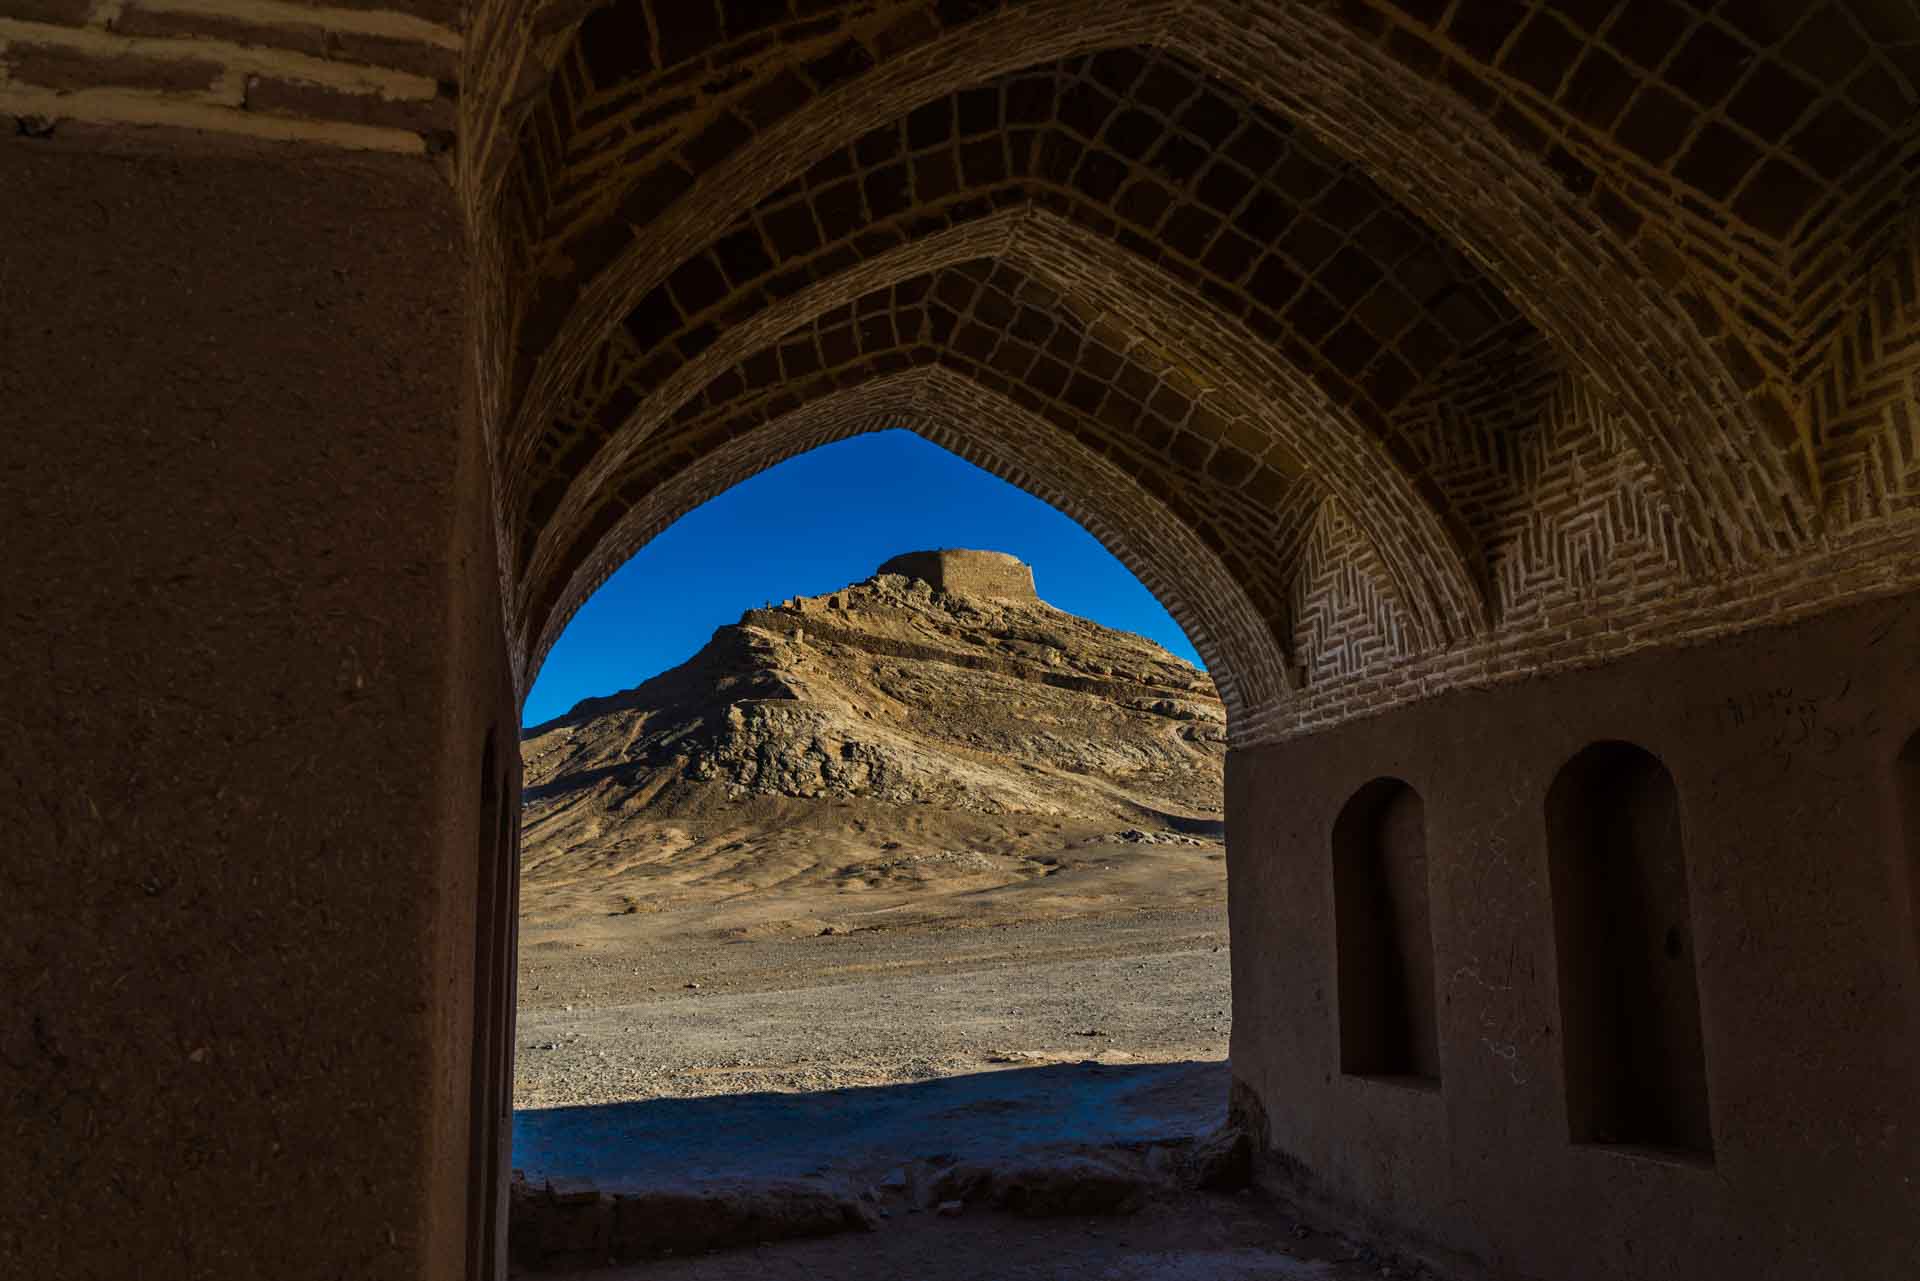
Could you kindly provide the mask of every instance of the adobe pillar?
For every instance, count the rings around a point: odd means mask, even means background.
[[[6,424],[0,592],[8,642],[0,649],[0,806],[10,828],[0,864],[0,1275],[28,1277],[414,1277],[459,1275],[465,1269],[472,1029],[481,760],[491,730],[503,774],[516,758],[513,702],[502,654],[483,454],[461,406],[466,379],[463,235],[446,181],[426,160],[134,130],[98,132],[64,124],[50,137],[0,139],[0,403]]]

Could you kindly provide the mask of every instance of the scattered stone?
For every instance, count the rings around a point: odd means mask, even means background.
[[[1118,1156],[1083,1154],[1038,1157],[1003,1165],[961,1163],[942,1173],[935,1185],[937,1194],[946,1200],[977,1201],[1029,1217],[1124,1214],[1140,1208],[1151,1189],[1152,1180],[1139,1165],[1124,1164]]]
[[[881,1215],[845,1188],[813,1179],[622,1192],[608,1197],[582,1180],[553,1180],[539,1194],[514,1184],[509,1218],[512,1253],[517,1261],[529,1268],[575,1267],[699,1252],[850,1231],[877,1230]]]
[[[936,1213],[941,1216],[951,1218],[960,1216],[964,1211],[965,1203],[957,1198],[940,1202],[936,1208]]]
[[[1221,1126],[1195,1144],[1186,1158],[1186,1182],[1195,1189],[1218,1192],[1234,1192],[1247,1187],[1251,1183],[1253,1167],[1253,1145],[1249,1135],[1242,1129],[1230,1124]]]

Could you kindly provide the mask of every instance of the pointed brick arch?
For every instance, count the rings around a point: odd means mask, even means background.
[[[777,346],[790,336],[781,327],[799,318],[809,324],[828,306],[844,305],[853,288],[957,262],[990,248],[1014,281],[972,319],[989,331],[1016,316],[1013,294],[1029,293],[1021,306],[1045,309],[1051,339],[1074,330],[1078,344],[1051,353],[1067,374],[1110,382],[1112,365],[1124,358],[1147,384],[1171,384],[1174,403],[1204,402],[1203,411],[1184,408],[1171,420],[1192,430],[1163,438],[1153,449],[1177,472],[1182,450],[1209,449],[1218,458],[1211,479],[1249,494],[1256,504],[1248,529],[1266,524],[1261,511],[1279,495],[1273,471],[1297,472],[1311,459],[1316,478],[1343,498],[1381,552],[1392,586],[1417,634],[1435,644],[1483,631],[1487,612],[1472,551],[1453,522],[1359,413],[1331,401],[1325,390],[1241,322],[1209,308],[1199,292],[1078,224],[1041,209],[1015,206],[934,234],[929,242],[908,241],[717,330],[712,343],[649,388],[650,368],[636,356],[623,381],[611,377],[581,395],[595,426],[575,436],[585,462],[555,446],[549,473],[572,488],[555,494],[552,511],[536,513],[546,546],[565,545],[627,461],[644,452],[669,414],[687,411],[689,387],[723,375],[733,354]],[[1074,396],[1074,409],[1118,441],[1140,436],[1142,421],[1167,415],[1147,388],[1128,395],[1103,389]],[[522,558],[524,574],[536,579],[545,573],[530,524]]]
[[[909,369],[941,369],[961,376],[949,386],[979,385],[1022,406],[1063,442],[1076,441],[1168,509],[1190,532],[1181,544],[1220,560],[1272,635],[1283,636],[1292,628],[1287,603],[1299,496],[1323,492],[1316,480],[1251,458],[1221,439],[1230,427],[1196,399],[1190,387],[1093,344],[1042,310],[1055,295],[1006,265],[977,260],[936,275],[915,277],[826,313],[719,376],[599,488],[597,504],[530,567],[516,616],[536,627],[631,507],[714,450],[808,405],[863,384],[889,385],[893,376]],[[1396,600],[1389,575],[1377,572],[1381,596]],[[1086,507],[1063,480],[1064,507]],[[982,321],[1011,313],[1004,335]]]
[[[836,27],[838,56],[815,67],[832,84],[796,87],[791,111],[764,96],[764,126],[744,100],[727,110],[735,126],[681,140],[712,163],[662,162],[601,218],[587,177],[594,163],[553,153],[564,208],[584,219],[561,241],[525,336],[545,350],[544,333],[560,333],[526,404],[534,422],[553,408],[559,378],[571,380],[590,357],[580,344],[612,323],[623,299],[643,294],[701,248],[714,211],[747,208],[817,157],[833,122],[901,119],[952,83],[971,84],[1050,56],[1138,41],[1167,44],[1324,139],[1465,246],[1521,309],[1621,408],[1634,440],[1674,491],[1676,508],[1716,562],[1772,555],[1805,538],[1812,500],[1805,439],[1762,395],[1748,398],[1715,345],[1719,318],[1681,307],[1592,209],[1569,191],[1566,175],[1497,130],[1463,97],[1393,59],[1339,19],[1295,7],[1248,16],[1208,4],[1189,7],[1175,24],[1161,8],[1062,4],[993,8],[946,31],[918,10],[888,9],[871,31]],[[626,253],[630,226],[647,225],[647,248]],[[679,145],[663,134],[661,156]]]
[[[1231,558],[1231,570],[1277,636],[1287,629],[1282,563],[1255,549],[1271,546],[1284,534],[1281,516],[1288,494],[1302,484],[1319,488],[1279,451],[1263,457],[1236,448],[1228,438],[1236,426],[1177,371],[1138,363],[1121,347],[1104,344],[1059,307],[1059,291],[1007,264],[982,259],[906,279],[817,315],[716,376],[594,488],[588,504],[544,541],[523,574],[522,611],[537,617],[637,498],[723,443],[824,396],[912,368],[946,367],[1009,398],[1050,421],[1057,434],[1098,451],[1175,512],[1206,545]]]
[[[1111,462],[997,391],[945,368],[921,367],[899,371],[807,402],[760,423],[744,428],[636,494],[552,597],[529,617],[527,686],[571,616],[609,575],[661,531],[692,508],[777,463],[828,443],[876,430],[905,427],[1061,509],[1093,534],[1167,607],[1200,652],[1227,708],[1230,738],[1239,745],[1257,741],[1261,728],[1273,722],[1290,683],[1287,658],[1272,629],[1218,556],[1162,503]]]

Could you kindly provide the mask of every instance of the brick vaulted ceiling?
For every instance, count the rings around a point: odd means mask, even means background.
[[[516,641],[532,663],[603,576],[676,514],[775,460],[853,431],[912,426],[1052,499],[1101,534],[1174,608],[1250,710],[1372,651],[1400,657],[1488,646],[1520,619],[1550,619],[1541,576],[1590,595],[1614,567],[1698,584],[1807,554],[1845,520],[1902,516],[1916,483],[1896,425],[1859,419],[1858,279],[1899,246],[1912,179],[1920,23],[1906,4],[1644,0],[1281,2],[1075,0],[622,0],[479,16],[469,55],[470,194],[481,211],[488,366],[510,372],[481,394],[495,432]],[[498,32],[518,22],[534,34],[508,76]],[[1331,632],[1358,626],[1370,639],[1331,658]]]

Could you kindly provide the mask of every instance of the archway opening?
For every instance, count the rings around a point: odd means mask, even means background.
[[[1670,774],[1655,756],[1628,742],[1604,742],[1588,747],[1562,768],[1547,797],[1547,817],[1559,968],[1567,1105],[1572,1140],[1673,1151],[1711,1160],[1713,1143],[1679,794]]]
[[[937,1155],[995,1160],[1063,1140],[1098,1147],[1192,1139],[1224,1119],[1229,1016],[1222,777],[1229,715],[1192,643],[1128,569],[1070,517],[916,435],[883,430],[820,446],[750,475],[666,527],[605,583],[551,654],[526,716],[515,1164],[534,1182],[585,1178],[604,1190],[647,1182],[756,1184],[826,1168],[832,1180],[876,1188],[891,1168],[917,1170],[899,1196],[925,1195]],[[637,1257],[690,1246],[682,1231],[655,1220],[605,1238],[605,1253]],[[516,1221],[516,1251],[547,1264],[566,1262],[575,1247]]]

